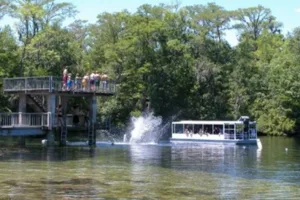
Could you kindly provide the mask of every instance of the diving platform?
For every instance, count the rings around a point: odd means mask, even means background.
[[[114,81],[100,81],[99,86],[91,87],[89,83],[85,88],[81,83],[81,79],[76,80],[72,80],[72,87],[68,88],[63,85],[62,78],[54,76],[47,76],[45,77],[28,77],[6,78],[3,79],[3,92],[9,94],[19,94],[23,93],[30,94],[44,94],[55,93],[59,95],[70,96],[83,96],[88,95],[105,96],[109,96],[114,95],[116,91],[116,87]]]
[[[61,77],[51,76],[47,76],[43,77],[27,77],[5,78],[3,80],[3,91],[5,94],[18,95],[19,97],[18,112],[10,113],[0,113],[0,136],[21,136],[42,135],[46,135],[48,144],[54,144],[54,131],[58,132],[60,136],[57,139],[62,146],[66,145],[68,130],[73,129],[83,131],[87,134],[89,145],[96,145],[96,134],[95,134],[97,123],[96,117],[97,115],[97,97],[102,96],[113,96],[116,91],[116,84],[112,81],[109,80],[101,81],[97,85],[88,83],[83,86],[81,79],[71,80],[72,84],[68,86],[64,85]],[[70,97],[84,97],[88,102],[88,109],[82,114],[75,114],[77,118],[81,118],[81,124],[73,125],[73,114],[68,114],[68,101]],[[28,113],[28,106],[35,111],[33,113]]]

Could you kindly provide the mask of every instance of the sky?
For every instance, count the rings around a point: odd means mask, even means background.
[[[97,20],[97,15],[103,12],[117,12],[126,9],[131,12],[135,12],[138,7],[144,4],[158,5],[159,3],[170,4],[177,2],[180,2],[181,6],[200,4],[206,4],[209,2],[214,2],[218,5],[222,6],[227,10],[234,10],[240,8],[245,8],[260,5],[271,9],[273,15],[284,25],[283,30],[284,33],[291,32],[295,28],[300,25],[300,0],[288,0],[284,1],[272,0],[57,0],[57,2],[68,2],[73,3],[79,12],[76,16],[76,19],[86,20],[94,24]],[[236,45],[237,42],[236,37],[237,32],[233,31],[228,31],[226,38],[232,45]],[[13,23],[10,19],[4,18],[0,23],[3,24]],[[69,19],[65,22],[68,23],[74,21],[74,19]]]

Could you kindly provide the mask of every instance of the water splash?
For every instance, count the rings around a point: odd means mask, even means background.
[[[125,142],[129,141],[129,143],[157,143],[161,135],[161,128],[162,118],[160,117],[155,117],[151,112],[137,118],[136,117],[132,117],[131,121],[132,121],[133,128],[130,132],[130,133],[125,135],[124,138]],[[130,137],[128,141],[127,137]]]

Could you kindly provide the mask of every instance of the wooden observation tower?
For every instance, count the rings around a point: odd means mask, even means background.
[[[116,88],[114,83],[109,81],[105,82],[100,82],[100,86],[91,87],[88,85],[84,87],[80,84],[72,87],[73,88],[64,88],[63,84],[60,77],[49,76],[47,77],[30,77],[8,78],[3,79],[3,93],[19,96],[19,101],[18,112],[12,113],[0,113],[0,136],[20,136],[41,135],[46,134],[48,144],[54,144],[54,131],[59,130],[60,134],[58,140],[61,146],[66,145],[68,129],[75,126],[70,119],[71,115],[67,114],[67,104],[69,97],[84,97],[88,99],[89,103],[89,112],[87,112],[84,123],[84,127],[87,133],[89,145],[94,145],[96,142],[95,126],[96,122],[97,106],[97,96],[111,96],[115,94]],[[27,113],[27,103],[34,107],[35,112]],[[60,113],[57,113],[57,106],[61,104]]]

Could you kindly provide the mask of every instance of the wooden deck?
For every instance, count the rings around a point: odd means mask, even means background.
[[[108,82],[100,81],[99,87],[92,87],[88,84],[85,88],[81,83],[81,80],[78,80],[78,84],[76,86],[74,80],[72,80],[72,87],[68,88],[64,87],[60,77],[49,76],[47,77],[27,77],[7,78],[3,79],[3,92],[10,94],[18,94],[22,93],[31,94],[43,94],[56,93],[60,95],[67,96],[88,96],[92,95],[103,96],[110,96],[115,94],[116,90],[116,84],[112,81],[106,81]]]
[[[53,128],[57,128],[59,126],[57,122],[57,117],[53,117],[50,113],[24,113],[18,112],[20,113],[0,113],[0,136],[24,136],[41,135],[45,134],[49,127],[50,119],[54,120]],[[73,115],[68,114],[66,120],[68,130],[84,131],[86,128],[82,118],[80,120],[80,124],[76,126],[73,123],[72,118],[73,120]]]
[[[115,94],[116,90],[116,84],[112,81],[100,81],[99,84],[93,84],[82,85],[81,79],[71,80],[71,84],[67,85],[64,85],[61,77],[48,76],[44,77],[27,77],[7,78],[3,79],[3,92],[7,94],[19,95],[19,104],[18,113],[0,113],[0,136],[22,136],[46,134],[49,144],[53,144],[54,135],[55,129],[59,129],[61,136],[59,140],[61,145],[66,145],[68,130],[85,131],[89,139],[89,145],[94,145],[96,141],[96,136],[95,132],[96,128],[97,96],[111,96]],[[72,123],[74,118],[64,115],[59,121],[56,115],[56,105],[57,99],[62,108],[62,113],[67,112],[67,106],[68,96],[86,97],[89,102],[89,109],[88,116],[84,117],[83,123],[74,125]],[[37,112],[43,112],[41,113],[26,113],[26,106],[29,102],[32,108]]]
[[[20,136],[29,136],[44,135],[46,133],[43,129],[39,128],[29,127],[18,127],[16,128],[0,128],[0,136],[5,137],[9,136],[13,137]]]
[[[24,113],[20,112],[18,113],[0,113],[0,136],[22,136],[41,135],[46,134],[45,130],[48,130],[50,121],[53,120],[53,129],[60,127],[57,116],[54,116],[49,113]],[[84,117],[84,115],[79,115],[79,121],[78,125],[73,125],[73,115],[67,113],[66,118],[66,126],[68,130],[73,131],[85,131],[87,128]],[[95,129],[99,129],[103,128],[101,124],[95,124]]]
[[[0,128],[4,128],[8,129],[9,128],[38,128],[47,127],[49,126],[49,122],[51,115],[50,113],[24,113],[20,112],[18,113],[0,113]]]

